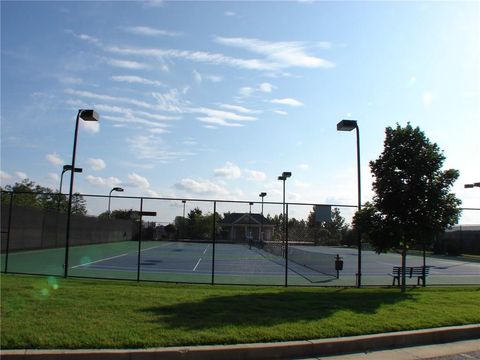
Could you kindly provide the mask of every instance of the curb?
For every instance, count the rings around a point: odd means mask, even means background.
[[[409,331],[326,339],[272,343],[183,347],[177,347],[142,349],[96,350],[8,350],[0,352],[2,360],[18,360],[22,359],[31,360],[62,360],[66,359],[83,360],[154,360],[158,359],[165,360],[229,360],[284,359],[303,358],[334,355],[424,345],[445,343],[463,340],[480,339],[480,324],[459,326]]]

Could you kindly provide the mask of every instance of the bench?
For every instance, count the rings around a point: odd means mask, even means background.
[[[417,285],[420,285],[420,281],[425,286],[425,282],[424,275],[426,278],[429,274],[430,265],[425,267],[422,266],[418,266],[414,267],[406,267],[406,277],[410,278],[417,277]],[[394,266],[392,271],[389,275],[393,277],[392,287],[396,281],[399,287],[400,285],[400,279],[402,275],[402,267]]]

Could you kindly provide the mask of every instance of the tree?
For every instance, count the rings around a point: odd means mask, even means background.
[[[409,124],[403,128],[398,123],[396,129],[387,126],[383,152],[377,160],[369,163],[374,177],[373,188],[375,194],[372,203],[367,203],[365,207],[354,216],[354,224],[367,238],[377,253],[384,252],[394,249],[400,250],[402,257],[402,266],[405,270],[407,250],[413,246],[420,244],[430,244],[434,236],[457,222],[460,212],[459,206],[461,202],[449,191],[459,174],[457,170],[442,170],[445,157],[437,145],[431,142],[418,127],[414,128]],[[402,272],[402,291],[405,291],[405,271]]]
[[[24,179],[19,184],[18,182],[13,185],[9,185],[5,186],[5,191],[16,193],[13,198],[14,205],[26,207],[33,207],[43,209],[56,210],[63,213],[67,213],[68,202],[68,198],[65,194],[60,194],[49,188],[36,184],[28,179]],[[72,214],[83,215],[87,215],[86,202],[82,195],[75,193],[72,199]],[[10,201],[8,193],[2,192],[2,203],[6,204]]]
[[[316,210],[315,205],[307,217],[307,226],[314,243],[317,245],[324,245],[331,246],[340,245],[343,236],[347,230],[347,226],[345,223],[345,219],[341,216],[340,209],[336,208],[333,208],[330,221],[326,221],[318,222],[316,219]]]

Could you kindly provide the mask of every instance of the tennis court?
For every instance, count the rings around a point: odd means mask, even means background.
[[[68,275],[82,277],[192,283],[282,285],[287,281],[289,285],[320,286],[355,286],[357,263],[357,249],[338,247],[289,245],[288,267],[284,257],[277,251],[257,248],[244,243],[240,244],[184,241],[145,241],[141,243],[140,254],[138,250],[138,242],[125,241],[115,243],[74,246],[70,248]],[[62,276],[65,252],[64,248],[11,252],[8,261],[8,272],[39,274]],[[427,284],[461,284],[478,283],[480,279],[480,263],[473,260],[427,257],[426,263],[430,268],[430,275],[427,279]],[[394,266],[399,266],[401,262],[399,254],[377,254],[372,251],[363,250],[362,257],[363,285],[391,285],[392,277],[388,275]],[[424,262],[422,256],[408,255],[407,266],[421,266]],[[337,254],[344,260],[344,266],[337,280],[334,259]],[[416,284],[416,278],[407,279],[409,284]]]

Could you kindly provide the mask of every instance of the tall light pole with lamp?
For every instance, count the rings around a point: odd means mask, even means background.
[[[186,238],[185,237],[185,223],[186,221],[185,216],[186,200],[182,200],[183,206],[183,210],[182,227],[182,239]]]
[[[262,242],[263,242],[263,222],[264,214],[263,216],[264,202],[264,198],[267,194],[266,192],[262,192],[259,194],[259,198],[260,196],[262,200],[261,211],[261,224],[260,237],[259,241]]]
[[[80,109],[77,114],[75,126],[74,137],[73,149],[72,154],[72,161],[71,165],[72,169],[75,169],[75,163],[77,143],[78,132],[79,124],[80,119],[87,121],[99,121],[99,116],[94,110],[88,109]],[[70,182],[68,204],[67,213],[66,236],[65,263],[64,261],[64,277],[66,278],[68,275],[68,266],[70,234],[71,212],[73,192],[74,178],[75,171],[71,172]]]
[[[360,143],[359,128],[356,120],[341,120],[337,125],[337,131],[351,131],[355,129],[356,131],[357,158],[357,176],[358,198],[358,210],[361,210],[361,180],[360,157]],[[361,287],[361,233],[357,230],[357,235],[358,257],[357,284],[357,287]]]
[[[62,191],[63,176],[66,171],[70,171],[72,170],[72,166],[70,165],[64,165],[63,168],[61,175],[61,177],[59,189],[59,194],[57,206],[57,211],[61,210],[60,209],[60,203]],[[75,168],[73,172],[82,173],[83,169],[81,168]]]
[[[247,235],[248,239],[249,247],[250,250],[252,245],[253,239],[253,238],[251,226],[251,210],[253,203],[254,202],[249,202],[249,223]]]
[[[278,176],[278,180],[284,181],[283,182],[283,230],[282,251],[282,255],[285,256],[284,251],[285,253],[285,234],[286,228],[285,209],[285,183],[287,178],[291,177],[292,173],[290,172],[283,172],[281,176]]]
[[[123,188],[119,187],[115,187],[111,189],[109,194],[108,209],[108,217],[110,218],[111,213],[110,211],[111,199],[111,195],[113,191],[119,192],[123,192],[124,190]]]

